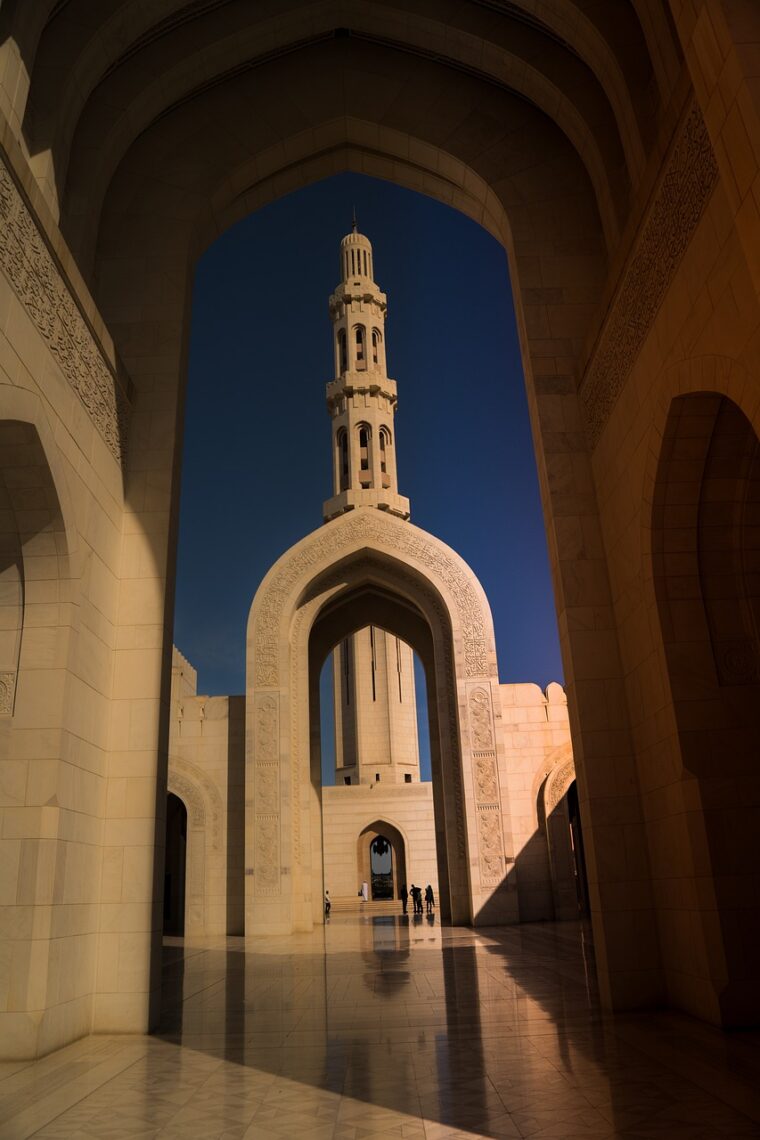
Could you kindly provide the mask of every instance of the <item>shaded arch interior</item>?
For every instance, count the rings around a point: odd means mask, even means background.
[[[693,966],[715,978],[719,1005],[714,1017],[729,1026],[755,1021],[760,1001],[760,975],[756,951],[760,931],[758,910],[741,901],[758,897],[757,837],[760,832],[760,770],[757,763],[757,710],[760,706],[760,442],[743,412],[727,397],[705,391],[674,398],[667,419],[653,497],[652,565],[656,599],[675,717],[670,752],[675,770],[668,774],[684,798],[681,830],[671,839],[671,866],[654,865],[655,881],[679,885],[684,901],[682,911],[664,913],[666,928],[688,921],[688,911],[699,912],[701,941],[692,947]],[[689,982],[676,975],[668,983],[676,993]]]

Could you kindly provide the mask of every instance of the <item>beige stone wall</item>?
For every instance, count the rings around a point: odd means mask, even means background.
[[[244,702],[242,697],[196,695],[196,672],[175,647],[173,657],[170,741],[169,751],[168,789],[182,800],[188,813],[185,901],[185,936],[191,938],[243,933]]]
[[[531,921],[555,918],[555,909],[550,861],[541,809],[541,789],[547,777],[558,762],[572,756],[566,694],[558,683],[550,683],[544,693],[537,684],[525,683],[500,684],[501,706],[513,831],[515,867],[517,878],[520,921]]]
[[[376,822],[388,822],[401,833],[405,841],[405,859],[407,884],[432,885],[437,901],[439,897],[432,784],[428,783],[395,786],[365,785],[346,787],[325,787],[322,791],[324,862],[324,881],[332,899],[355,899],[361,884],[361,877],[357,859],[357,842],[363,829]]]

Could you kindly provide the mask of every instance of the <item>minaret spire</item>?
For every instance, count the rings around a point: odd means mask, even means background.
[[[336,379],[327,384],[327,404],[332,420],[333,450],[333,496],[323,506],[325,522],[358,506],[373,506],[406,519],[410,516],[409,500],[398,493],[396,468],[394,418],[397,400],[396,382],[387,376],[385,349],[385,323],[387,299],[374,280],[373,251],[369,239],[358,231],[354,208],[352,231],[342,239],[340,250],[341,282],[330,298],[329,307],[334,333]]]

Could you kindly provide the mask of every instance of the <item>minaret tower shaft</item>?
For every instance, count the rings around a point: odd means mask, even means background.
[[[333,327],[336,378],[327,385],[327,404],[332,420],[333,470],[333,496],[323,505],[325,522],[360,505],[374,506],[407,520],[410,514],[409,500],[398,493],[394,423],[397,395],[396,383],[387,376],[385,329],[387,299],[374,280],[373,251],[369,240],[358,232],[355,219],[352,231],[342,239],[340,250],[341,282],[330,297],[329,309]]]
[[[374,280],[373,251],[369,240],[358,232],[355,217],[351,233],[342,239],[340,250],[341,282],[330,298],[329,309],[333,325],[336,378],[327,385],[327,405],[332,419],[333,495],[323,506],[325,522],[358,506],[371,506],[408,520],[410,513],[409,500],[398,493],[394,423],[397,396],[396,383],[387,376],[385,329],[387,299]],[[337,784],[418,783],[420,778],[413,651],[408,645],[389,632],[373,626],[358,631],[338,645],[333,655],[336,774]]]

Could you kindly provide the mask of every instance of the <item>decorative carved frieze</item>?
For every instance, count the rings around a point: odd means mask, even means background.
[[[279,695],[270,693],[256,695],[254,710],[254,759],[255,763],[254,786],[254,822],[255,882],[254,891],[256,895],[272,895],[280,893],[280,851],[279,847],[280,815]]]
[[[472,748],[479,751],[493,749],[494,745],[491,699],[490,693],[486,689],[479,687],[470,691],[468,702],[471,728],[471,738]]]
[[[695,102],[681,124],[665,170],[625,270],[580,387],[580,399],[591,443],[596,444],[648,334],[678,266],[697,226],[718,178],[718,167],[700,108]]]
[[[63,375],[84,405],[97,429],[117,461],[121,462],[129,410],[128,401],[102,351],[71,294],[29,210],[4,162],[0,158],[0,267],[56,361]]]
[[[504,878],[505,864],[501,826],[501,814],[497,806],[491,807],[479,807],[477,815],[478,825],[480,880],[482,886],[492,886],[500,884]]]
[[[221,849],[221,839],[223,808],[221,796],[216,786],[206,773],[189,761],[169,756],[168,790],[178,795],[183,801],[188,809],[190,824],[196,827],[209,827],[209,837],[213,850]]]
[[[259,896],[271,896],[280,894],[280,823],[279,814],[266,816],[257,814],[255,822],[254,850],[255,854],[255,894]]]
[[[9,716],[13,715],[17,674],[13,671],[0,672],[0,715]]]

